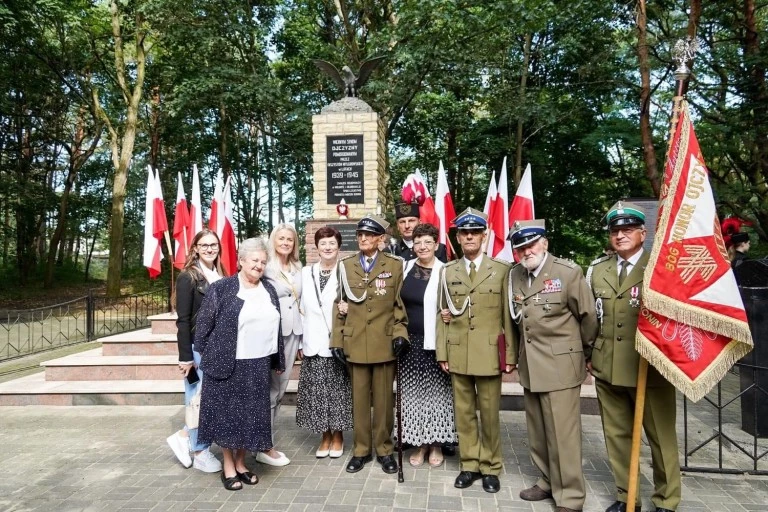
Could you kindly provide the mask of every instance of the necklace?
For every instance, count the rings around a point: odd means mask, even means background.
[[[329,269],[325,270],[326,269],[320,269],[320,275],[325,277],[330,276],[331,272],[332,274],[333,269]]]

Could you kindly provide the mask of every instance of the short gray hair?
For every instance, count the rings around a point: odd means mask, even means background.
[[[259,251],[263,251],[269,260],[268,241],[262,237],[255,237],[244,240],[240,243],[238,249],[238,259],[246,258],[250,254]]]

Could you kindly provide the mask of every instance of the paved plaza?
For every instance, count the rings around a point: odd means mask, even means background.
[[[319,438],[295,427],[295,407],[284,406],[277,424],[277,447],[292,459],[291,465],[281,468],[265,467],[249,456],[246,463],[261,477],[258,485],[234,492],[224,490],[217,474],[205,474],[179,465],[164,439],[183,423],[183,406],[0,407],[0,430],[3,452],[0,467],[0,511],[101,511],[124,510],[159,512],[193,510],[230,511],[347,511],[434,510],[473,511],[500,510],[541,512],[555,510],[552,501],[529,503],[518,498],[519,491],[535,482],[537,473],[529,458],[523,412],[501,411],[504,466],[501,491],[495,495],[484,493],[479,481],[464,491],[452,487],[459,465],[456,457],[448,457],[442,468],[409,467],[405,452],[405,483],[398,484],[396,475],[385,475],[375,462],[353,476],[343,471],[350,452],[351,434],[345,440],[345,456],[340,459],[315,459],[314,452]],[[678,511],[768,511],[768,476],[689,473],[683,475],[683,501]],[[583,415],[583,461],[587,482],[586,512],[601,512],[614,500],[611,474],[607,466],[599,416]],[[644,444],[641,459],[643,511],[652,510],[649,451]],[[717,457],[716,451],[707,448],[699,452],[700,457]]]

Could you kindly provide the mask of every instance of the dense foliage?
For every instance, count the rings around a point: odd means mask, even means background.
[[[0,5],[0,267],[14,267],[22,284],[38,269],[51,286],[58,266],[88,265],[94,253],[110,250],[110,291],[119,290],[121,275],[140,265],[146,164],[159,169],[170,216],[179,172],[189,195],[193,163],[201,170],[204,203],[208,204],[217,171],[232,177],[239,237],[265,232],[281,218],[301,222],[312,215],[312,156],[311,115],[339,96],[336,86],[322,76],[309,59],[320,58],[356,69],[367,57],[387,56],[361,95],[383,116],[386,126],[393,199],[405,175],[419,169],[434,189],[438,160],[444,161],[457,208],[482,207],[491,174],[508,157],[511,192],[526,163],[532,164],[537,217],[548,219],[553,252],[587,262],[605,243],[599,223],[605,208],[621,197],[653,197],[653,165],[663,168],[673,84],[670,50],[676,40],[694,32],[701,42],[689,91],[697,130],[723,215],[738,215],[752,222],[755,233],[764,241],[768,230],[768,55],[765,38],[768,7],[750,0],[691,1],[701,12],[691,18],[689,1],[653,1],[639,27],[637,13],[646,9],[643,1],[480,0],[10,0]],[[650,78],[649,101],[644,110],[640,100],[643,58]],[[650,130],[645,145],[641,139],[641,112],[647,114]]]

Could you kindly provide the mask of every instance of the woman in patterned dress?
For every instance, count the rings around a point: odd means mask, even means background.
[[[352,429],[351,387],[346,368],[332,356],[329,346],[332,324],[333,305],[338,283],[336,272],[341,236],[335,228],[323,227],[316,232],[314,237],[320,258],[319,262],[302,268],[302,283],[303,339],[298,355],[302,362],[298,387],[297,408],[297,426],[323,435],[316,453],[317,458],[337,458],[343,455],[343,431]]]
[[[440,370],[435,355],[436,321],[439,274],[443,264],[435,255],[439,233],[433,225],[421,224],[414,229],[413,237],[416,259],[405,262],[405,277],[401,294],[408,316],[408,331],[411,344],[410,350],[399,359],[402,391],[402,424],[403,442],[416,447],[409,460],[412,466],[422,466],[428,453],[429,466],[438,467],[444,462],[440,445],[456,442],[452,389],[449,375]]]
[[[224,463],[221,480],[227,490],[240,490],[244,484],[255,485],[259,480],[245,465],[245,453],[267,451],[273,448],[270,403],[270,375],[272,370],[279,374],[285,370],[285,366],[280,319],[280,304],[274,286],[263,276],[268,258],[267,243],[262,239],[251,238],[242,242],[238,249],[238,264],[240,271],[234,276],[217,281],[210,286],[199,312],[196,325],[195,346],[201,354],[201,368],[205,375],[202,386],[198,439],[200,443],[217,443],[222,449]]]

